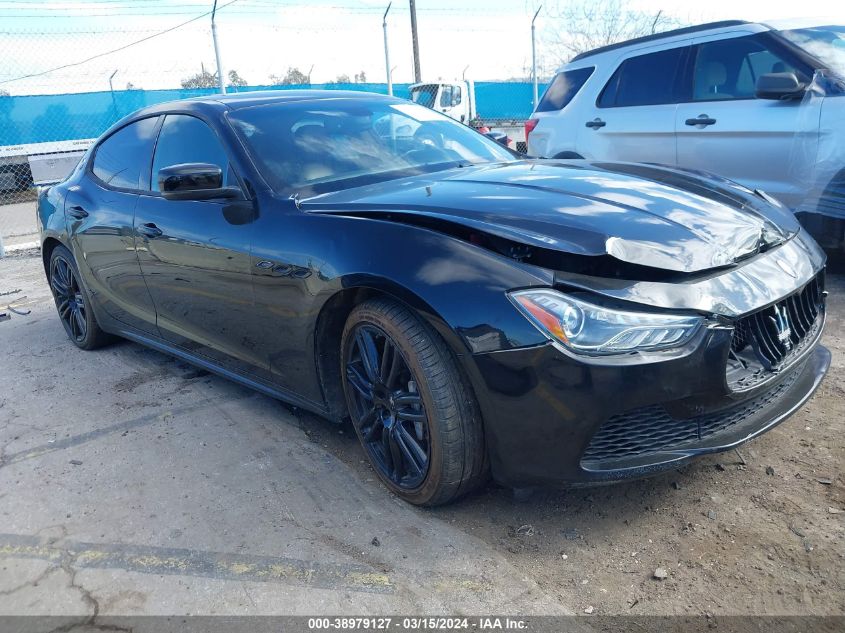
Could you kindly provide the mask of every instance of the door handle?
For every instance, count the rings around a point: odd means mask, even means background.
[[[589,128],[596,129],[603,127],[607,124],[599,118],[594,119],[594,120],[586,122],[585,126]]]
[[[707,126],[712,125],[716,123],[716,119],[711,118],[704,114],[702,114],[696,118],[692,118],[686,119],[685,124],[688,126]]]
[[[146,223],[138,226],[138,232],[143,235],[149,238],[153,238],[160,237],[164,232],[153,223]]]
[[[81,220],[89,216],[89,213],[82,207],[78,205],[74,205],[67,209],[67,214],[73,218]]]

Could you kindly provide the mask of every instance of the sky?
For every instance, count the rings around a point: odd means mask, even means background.
[[[194,19],[210,10],[213,0],[0,0],[0,88],[12,94],[36,94],[108,90],[110,76],[114,89],[179,87],[180,80],[205,68],[213,72],[216,68],[209,16]],[[363,72],[368,81],[386,81],[386,72],[382,20],[387,0],[314,0],[308,3],[283,0],[218,0],[217,29],[224,70],[234,69],[252,85],[269,84],[271,75],[284,75],[288,67],[296,67],[318,84]],[[480,81],[530,77],[531,52],[530,23],[534,11],[544,4],[537,19],[537,50],[541,77],[554,72],[562,56],[554,36],[560,29],[559,10],[575,0],[416,0],[422,77],[425,81],[448,80],[466,76]],[[659,11],[682,25],[729,18],[761,21],[802,17],[827,16],[845,24],[845,2],[829,0],[741,0],[618,0],[625,8],[655,14]],[[414,80],[408,0],[394,0],[387,19],[388,46],[394,82],[400,83]]]

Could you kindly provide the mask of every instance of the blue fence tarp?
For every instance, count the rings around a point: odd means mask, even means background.
[[[198,89],[138,90],[68,94],[22,96],[0,96],[0,146],[13,146],[44,142],[96,138],[114,122],[137,109],[157,103],[217,93],[216,89]],[[532,110],[532,85],[526,82],[477,82],[475,86],[477,99],[476,110],[482,119],[513,119],[521,121],[528,118]],[[231,89],[239,92],[309,88],[316,89],[356,90],[387,94],[387,84],[367,83],[363,84],[315,84],[308,86],[254,86]],[[409,84],[394,84],[394,95],[409,99]]]

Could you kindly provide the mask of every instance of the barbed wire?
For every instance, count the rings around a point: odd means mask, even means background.
[[[211,0],[194,3],[189,0],[99,0],[82,5],[51,1],[49,10],[23,0],[0,0],[0,155],[0,239],[21,240],[33,218],[31,207],[38,185],[66,175],[87,145],[118,119],[145,105],[217,91],[216,65],[210,20]],[[234,73],[232,90],[281,89],[293,78],[313,87],[354,89],[387,92],[382,23],[383,7],[332,0],[304,8],[301,3],[271,0],[220,0],[217,21],[225,67]],[[516,119],[531,112],[527,31],[516,33],[512,16],[445,5],[419,6],[420,15],[436,16],[436,30],[421,32],[424,77],[427,81],[452,80],[465,76],[478,80],[486,96],[481,101],[485,114],[504,113]],[[392,7],[388,27],[395,94],[408,98],[413,69],[407,6]],[[483,87],[481,80],[518,80],[513,84],[493,83]],[[444,41],[457,42],[457,46],[443,46]]]
[[[125,50],[129,48],[174,31],[210,15],[211,10],[188,20],[148,36],[111,50],[98,53],[82,60],[65,64],[46,70],[1,81],[0,84],[4,84],[24,79],[45,75],[60,70],[85,64],[96,59],[100,58]],[[230,1],[217,8],[218,11],[223,9],[241,0],[228,0]]]

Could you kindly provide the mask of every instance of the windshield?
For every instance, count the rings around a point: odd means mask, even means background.
[[[316,100],[274,103],[237,110],[229,114],[229,119],[243,140],[263,176],[275,191],[305,196],[466,165],[512,160],[515,156],[500,145],[469,128],[422,106],[396,100],[366,100],[359,98],[332,98]]]
[[[839,75],[845,77],[845,26],[821,26],[817,27],[778,31],[782,36],[794,44],[800,47],[822,62],[826,68],[835,72]]]

